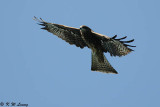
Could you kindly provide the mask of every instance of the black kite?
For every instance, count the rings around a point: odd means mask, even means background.
[[[114,36],[110,38],[110,37],[97,33],[92,30],[88,27],[83,25],[79,27],[81,28],[80,29],[72,27],[62,25],[58,24],[50,23],[46,22],[40,18],[40,20],[35,17],[34,16],[34,20],[38,21],[40,26],[41,25],[45,27],[41,28],[42,29],[47,30],[47,31],[52,33],[72,45],[74,44],[75,45],[78,47],[82,48],[87,47],[91,49],[92,51],[92,61],[91,70],[94,71],[98,71],[106,73],[112,73],[116,74],[118,73],[110,64],[104,55],[104,52],[109,52],[111,56],[124,56],[131,52],[132,51],[134,51],[128,47],[136,47],[124,43],[129,43],[134,41],[134,39],[127,41],[121,41],[127,37],[127,36],[117,39],[116,40],[117,35]]]

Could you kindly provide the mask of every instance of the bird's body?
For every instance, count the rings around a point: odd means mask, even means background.
[[[122,41],[120,40],[127,38],[125,37],[118,39],[114,39],[118,36],[116,35],[111,38],[107,36],[100,34],[97,33],[93,31],[88,27],[83,25],[83,26],[80,27],[80,29],[62,25],[51,23],[46,22],[40,18],[42,20],[40,20],[35,17],[34,20],[36,20],[40,22],[40,25],[44,26],[44,28],[42,28],[56,35],[67,42],[72,45],[73,44],[81,48],[87,47],[91,49],[92,51],[92,63],[91,70],[94,71],[98,71],[106,73],[113,73],[117,74],[117,72],[110,64],[104,55],[104,52],[109,52],[111,56],[122,56],[126,55],[132,51],[134,51],[131,49],[127,47],[136,47],[124,43],[129,43],[134,41],[135,40],[126,41]]]
[[[103,51],[103,47],[100,40],[97,39],[99,39],[98,36],[96,36],[93,32],[92,34],[93,31],[88,27],[83,25],[83,26],[80,27],[80,30],[82,38],[90,49],[92,50],[93,54],[95,54],[96,55],[97,54],[98,59],[100,63],[103,63],[104,61],[103,53],[102,49]]]
[[[82,39],[84,40],[88,47],[94,51],[97,50],[99,48],[101,48],[101,49],[98,50],[100,50],[103,48],[100,47],[102,47],[100,41],[98,41],[95,35],[93,37],[93,34],[91,30],[86,26],[81,26],[80,29]],[[89,29],[90,30],[85,30],[85,29]],[[95,41],[96,39],[97,41]],[[84,30],[83,31],[83,29],[84,29]]]

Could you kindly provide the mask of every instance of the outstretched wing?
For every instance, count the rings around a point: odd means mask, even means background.
[[[134,46],[126,44],[127,43],[133,42],[134,40],[134,39],[127,41],[121,41],[127,37],[127,36],[117,39],[116,40],[117,35],[116,35],[111,38],[107,36],[102,35],[97,33],[94,33],[101,42],[102,47],[104,52],[109,52],[111,56],[117,56],[121,57],[119,56],[124,56],[131,52],[132,51],[134,51],[130,48],[128,47],[137,47],[135,46]]]
[[[66,41],[67,42],[72,45],[73,44],[77,46],[78,47],[83,48],[87,46],[87,45],[83,40],[81,36],[80,30],[77,28],[75,28],[71,27],[58,24],[50,23],[46,22],[40,18],[40,20],[35,17],[34,16],[34,20],[38,21],[39,23],[39,25],[45,26],[42,28],[40,28],[46,30],[51,33]]]

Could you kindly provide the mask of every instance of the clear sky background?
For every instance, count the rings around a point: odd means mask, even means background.
[[[1,0],[0,3],[0,78],[0,102],[19,102],[29,104],[29,107],[160,107],[160,101],[160,44],[160,0],[43,0]],[[52,34],[40,29],[41,27],[33,20],[33,16],[40,17],[47,21],[79,28],[82,25],[86,25],[93,29],[96,32],[107,35],[111,37],[117,33],[118,37],[128,36],[127,40],[135,38],[135,42],[130,44],[136,45],[135,51],[124,57],[111,57],[107,52],[106,56],[112,65],[119,73],[118,75],[112,74],[106,74],[98,72],[91,72],[91,50],[87,48],[81,49],[69,44]]]

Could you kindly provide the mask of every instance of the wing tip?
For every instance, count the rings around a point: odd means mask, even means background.
[[[126,55],[132,51],[135,51],[132,49],[128,47],[137,47],[133,45],[129,45],[125,43],[130,43],[134,41],[136,39],[132,39],[127,41],[120,41],[127,38],[127,36],[121,37],[123,38],[115,39],[116,36],[117,38],[117,36],[116,34],[113,38],[112,36],[112,39],[117,40],[121,43],[126,47],[128,48],[129,52],[126,54],[124,55]]]
[[[35,15],[33,19],[32,17],[32,19],[39,22],[39,23],[46,22],[41,18],[38,19]]]
[[[45,26],[40,29],[47,30],[48,30],[46,24],[47,26],[47,22],[46,22],[41,18],[38,19],[38,18],[34,16],[33,20],[37,21],[38,23],[36,24],[43,26]]]

